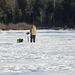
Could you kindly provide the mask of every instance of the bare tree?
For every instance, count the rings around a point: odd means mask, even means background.
[[[1,13],[0,11],[0,22],[4,22],[2,21],[5,20],[6,23],[6,18],[7,16],[1,8],[0,9]],[[4,19],[2,19],[3,17]]]
[[[17,0],[4,0],[6,1],[6,5],[7,11],[9,14],[12,14],[13,23],[15,19],[15,12],[17,9],[16,8],[17,4]]]
[[[52,0],[53,4],[53,25],[55,22],[55,11],[56,3],[55,5],[56,1],[57,0]]]
[[[45,21],[46,11],[47,7],[48,9],[49,4],[49,0],[40,0],[41,6],[42,7],[38,7],[40,16],[39,19],[41,23],[41,27],[43,23],[44,19]]]
[[[25,10],[26,12],[29,16],[29,24],[30,22],[31,17],[30,19],[30,17],[33,12],[33,6],[35,2],[35,0],[26,0],[27,5]]]

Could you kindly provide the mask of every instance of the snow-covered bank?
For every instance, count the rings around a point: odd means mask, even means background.
[[[25,74],[30,75],[58,75],[56,74],[61,75],[61,74],[64,75],[74,75],[75,69],[75,63],[74,65],[75,61],[75,31],[73,30],[37,30],[36,43],[31,43],[27,42],[27,37],[30,37],[25,34],[25,33],[29,31],[29,30],[22,31],[18,30],[20,31],[15,30],[12,30],[8,31],[1,31],[0,34],[0,75],[2,74],[3,75],[3,74],[8,75],[27,75]],[[24,40],[24,42],[22,43],[17,43],[17,38],[23,38]]]

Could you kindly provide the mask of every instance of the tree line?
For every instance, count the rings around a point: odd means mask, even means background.
[[[75,0],[0,0],[0,23],[6,23],[4,24],[15,23],[13,24],[23,22],[30,24],[32,24],[32,23],[38,26],[43,27],[67,27],[65,26],[69,27],[73,27],[71,28],[75,27],[74,23],[75,25]]]

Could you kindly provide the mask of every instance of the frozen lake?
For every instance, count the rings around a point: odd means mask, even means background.
[[[26,40],[30,37],[26,35],[26,32],[30,31],[28,30],[14,30],[4,31],[0,31],[0,75],[68,75],[66,74],[70,75],[74,75],[75,73],[75,30],[48,30],[45,29],[41,30],[37,30],[36,43],[31,43]],[[17,39],[19,38],[23,38],[25,40],[21,43],[17,43]]]

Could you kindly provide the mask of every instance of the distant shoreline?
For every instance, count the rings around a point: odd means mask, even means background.
[[[30,29],[31,25],[32,24],[23,23],[19,23],[15,24],[11,23],[7,25],[2,23],[0,23],[0,30],[25,30]],[[75,28],[71,28],[64,26],[66,27],[37,27],[37,29],[48,29],[61,30],[65,30],[66,29],[71,30],[75,30]]]

